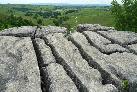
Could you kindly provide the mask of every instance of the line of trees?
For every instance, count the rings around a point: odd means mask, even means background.
[[[61,12],[51,11],[40,11],[38,12],[34,11],[30,12],[31,11],[27,12],[26,12],[25,16],[29,16],[38,15],[43,17],[44,18],[58,18],[56,17],[61,16]]]
[[[68,16],[61,16],[55,19],[53,19],[53,24],[54,22],[55,26],[61,26],[65,27],[70,31],[71,26],[70,25],[70,24],[66,22],[69,18]]]
[[[0,30],[5,29],[10,27],[14,27],[27,26],[31,25],[32,27],[34,25],[31,20],[24,19],[20,16],[21,17],[16,17],[16,16],[12,14],[10,15],[5,17],[4,19],[0,20]]]
[[[120,4],[116,1],[118,0],[113,0],[112,2],[112,6],[111,9],[113,16],[114,14],[115,20],[115,25],[118,30],[122,30],[131,31],[137,32],[137,0],[122,0],[122,4]]]

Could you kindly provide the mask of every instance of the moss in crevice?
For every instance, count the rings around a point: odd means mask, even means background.
[[[128,92],[129,88],[129,81],[127,80],[123,80],[122,83],[122,87],[124,91]]]

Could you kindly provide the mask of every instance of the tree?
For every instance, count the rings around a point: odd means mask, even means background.
[[[38,19],[38,14],[36,13],[33,18],[36,19]]]
[[[23,26],[34,25],[32,21],[25,19],[24,20],[21,16],[19,17],[14,16],[16,15],[11,14],[11,15],[6,17],[1,20],[0,21],[0,30],[11,27],[18,27]]]
[[[58,17],[58,18],[53,20],[53,23],[57,26],[59,26],[64,25],[62,24],[70,18],[67,16],[60,16],[62,17]]]
[[[68,31],[71,31],[71,28],[70,30],[71,26],[69,23],[63,23],[62,26],[67,28]]]
[[[58,19],[54,19],[53,22],[55,25],[55,26],[59,26],[60,25],[58,21]]]
[[[43,23],[42,19],[38,19],[37,21],[38,25],[42,25]]]
[[[122,4],[120,4],[115,0],[113,0],[112,3],[111,11],[115,18],[115,25],[118,30],[125,30],[137,32],[137,0],[122,0]]]

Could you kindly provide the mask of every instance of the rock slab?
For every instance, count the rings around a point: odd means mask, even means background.
[[[40,75],[39,68],[37,64],[37,61],[34,49],[30,38],[27,37],[25,38],[12,37],[0,36],[0,92],[42,92],[41,89],[40,83],[41,83],[40,79]]]

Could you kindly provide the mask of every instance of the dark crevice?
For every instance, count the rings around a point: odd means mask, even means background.
[[[80,92],[89,92],[87,88],[86,88],[75,74],[71,69],[70,67],[65,61],[62,57],[60,57],[54,46],[48,42],[48,41],[44,36],[43,40],[44,39],[46,45],[48,45],[51,49],[52,53],[56,60],[56,64],[57,63],[63,66],[63,67],[67,74],[72,80],[75,84],[77,88],[79,91]]]
[[[40,52],[39,47],[35,40],[36,39],[32,39],[33,44],[36,54],[38,61],[38,63],[39,67],[43,67],[44,65],[44,61],[42,57],[41,58],[42,54],[41,56],[41,50]],[[46,64],[45,66],[47,66]]]
[[[7,36],[20,37],[32,37],[30,33],[30,35],[26,34],[4,34],[0,35],[1,36]]]
[[[137,52],[134,50],[128,47],[126,47],[130,52],[136,55],[137,55]]]
[[[50,86],[48,81],[44,81],[48,79],[46,76],[45,78],[46,74],[45,76],[45,71],[42,69],[48,65],[44,65],[43,62],[44,62],[41,56],[41,54],[39,50],[38,45],[36,43],[35,39],[32,38],[32,41],[33,45],[36,55],[37,59],[40,72],[41,80],[41,88],[42,92],[49,92],[49,86]]]
[[[118,53],[122,53],[127,51],[119,51],[115,50],[117,51],[113,51],[105,53],[106,55],[110,55],[118,52]],[[103,52],[103,54],[104,54],[104,53]]]
[[[37,32],[37,30],[41,27],[37,27],[34,31],[35,32],[27,33],[23,33],[11,34],[12,33],[6,34],[0,34],[0,36],[7,36],[20,37],[31,37],[33,39],[37,38],[35,37],[35,36]],[[40,37],[36,37],[38,38]]]
[[[42,29],[42,27],[41,26],[37,26],[36,30],[34,32],[32,37],[33,39],[37,38],[41,38],[40,37],[36,37],[36,35],[37,31]]]
[[[0,35],[1,36],[11,37],[9,36],[14,37],[30,37],[34,39],[34,37],[33,35],[29,35],[19,34],[21,35],[17,34],[16,35],[14,34],[9,34],[5,35]],[[41,37],[35,37],[36,38],[40,38],[41,40]]]
[[[43,86],[42,84],[43,88],[42,86],[42,92],[50,92],[50,84],[51,86],[50,78],[48,76],[47,68],[46,67],[48,66],[44,67],[41,68],[42,74],[43,78],[42,76],[42,80]]]
[[[137,42],[135,41],[131,43],[126,44],[122,44],[117,41],[116,41],[113,39],[108,37],[103,34],[99,33],[101,32],[95,32],[98,34],[102,36],[112,42],[112,44],[118,44],[124,48],[128,49],[130,52],[131,53],[135,54],[136,56],[137,54],[135,51],[128,48],[128,45],[136,44]]]
[[[119,82],[114,80],[111,76],[107,71],[103,70],[103,72],[106,72],[106,73],[103,73],[104,77],[103,77],[104,79],[107,78],[106,75],[108,75],[108,79],[112,79],[113,81],[110,80],[110,81],[108,81],[108,84],[112,84],[115,85],[116,87],[119,87]],[[90,43],[90,45],[96,48],[96,46],[92,44],[89,38],[87,35],[83,33],[83,34],[86,38],[89,44]],[[85,58],[89,57],[89,59],[87,61],[89,60],[90,63],[91,61],[96,63],[95,61],[93,61],[92,57],[88,56],[88,54],[86,54],[86,52],[83,55],[85,55]],[[118,53],[123,53],[123,51],[114,51],[106,54],[106,55],[110,55],[114,53],[117,53],[118,52]],[[122,80],[120,77],[117,73],[114,73],[115,76],[119,79]],[[96,65],[101,68],[101,66],[100,65]],[[101,52],[101,51],[98,49],[103,55],[104,53]],[[84,52],[84,50],[80,47],[81,49]],[[115,44],[115,43],[111,43],[111,44]],[[105,80],[102,81],[104,83]],[[78,45],[77,43],[73,40]],[[90,60],[92,60],[90,61]],[[100,70],[102,70],[100,69]],[[85,54],[86,54],[86,55]],[[94,64],[94,63],[93,64]],[[92,65],[92,64],[91,65]],[[101,72],[101,71],[100,72]],[[112,83],[111,83],[112,82]]]
[[[94,47],[100,51],[101,53],[106,54],[108,55],[109,53],[102,51],[101,48],[100,48],[92,42],[88,36],[83,32],[82,33],[86,38],[88,42],[89,44],[90,42],[90,45]]]
[[[106,52],[103,50],[98,46],[92,42],[88,36],[88,35],[83,32],[82,34],[85,36],[88,42],[89,44],[90,42],[90,45],[94,47],[100,51],[102,53],[107,55],[111,55],[111,54],[119,52],[120,53],[127,52],[125,51],[118,51],[118,50]],[[116,43],[108,43],[110,44],[106,44],[104,45],[114,44]]]
[[[110,74],[101,67],[97,62],[93,60],[93,58],[86,53],[81,46],[82,45],[80,45],[75,41],[74,40],[72,37],[69,37],[69,41],[70,39],[72,43],[79,49],[80,53],[83,58],[84,59],[88,62],[89,66],[93,68],[98,70],[100,73],[103,80],[102,79],[102,83],[103,85],[108,84],[112,84],[116,86],[117,87],[119,87],[119,82],[112,78]]]
[[[37,30],[40,28],[37,27],[33,34],[32,38],[35,39],[35,34],[36,36]]]
[[[130,45],[137,44],[137,40],[136,40],[132,42],[127,44],[128,45]]]
[[[104,35],[99,32],[96,32],[96,33],[109,40],[109,42],[110,40],[112,44],[121,44],[118,42]],[[120,45],[120,46],[121,46],[122,45]]]

